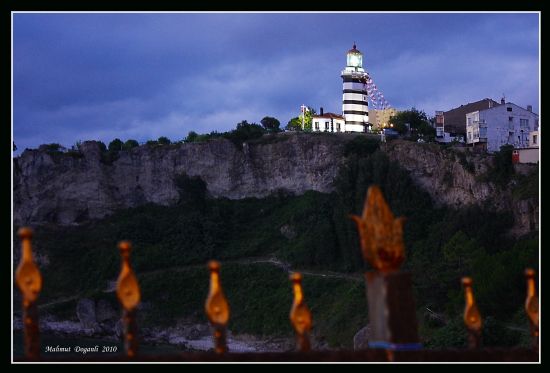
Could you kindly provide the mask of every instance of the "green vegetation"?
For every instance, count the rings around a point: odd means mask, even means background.
[[[430,124],[426,114],[424,111],[420,111],[413,107],[409,110],[401,111],[391,117],[389,122],[392,124],[394,129],[401,134],[409,134],[410,139],[415,141],[419,138],[422,138],[427,141],[433,141],[435,137],[435,129]]]
[[[532,198],[536,198],[538,201],[539,193],[539,168],[535,167],[528,175],[517,175],[517,183],[513,189],[513,195],[515,199],[520,200]]]
[[[307,106],[304,112],[297,117],[291,118],[287,124],[286,129],[293,131],[306,131],[311,132],[312,128],[312,118],[316,113],[315,109],[309,106]]]
[[[512,153],[514,149],[512,145],[505,145],[500,148],[500,151],[494,153],[492,165],[487,172],[480,176],[480,180],[493,183],[502,189],[504,189],[511,180],[515,173],[512,161]]]
[[[139,144],[136,140],[130,139],[126,141],[123,146],[123,150],[129,150],[139,146]]]
[[[260,122],[265,129],[269,132],[279,132],[280,130],[280,121],[277,119],[273,117],[265,116]]]
[[[117,138],[115,139],[109,143],[108,147],[108,151],[111,152],[116,152],[122,150],[124,143],[119,139]]]
[[[465,170],[472,174],[475,174],[475,164],[467,159],[467,156],[465,152],[461,151],[456,151],[455,153],[458,158],[459,162],[463,167]]]
[[[428,194],[415,185],[408,173],[379,150],[377,141],[363,137],[356,137],[345,145],[346,161],[335,181],[335,192],[327,194],[310,191],[298,196],[280,192],[262,199],[250,198],[239,200],[209,199],[203,179],[182,174],[174,179],[180,194],[179,202],[172,206],[147,205],[120,211],[104,219],[79,226],[56,227],[44,226],[36,228],[35,241],[48,256],[51,264],[43,270],[45,286],[40,301],[46,302],[57,297],[75,295],[97,296],[118,275],[120,260],[116,245],[119,240],[130,239],[134,246],[132,261],[143,290],[143,300],[151,306],[143,314],[145,325],[173,323],[176,318],[189,317],[204,320],[203,305],[208,285],[207,260],[214,258],[222,261],[222,281],[232,308],[231,329],[234,333],[253,333],[271,335],[290,335],[288,316],[291,299],[291,291],[287,273],[283,268],[267,263],[249,263],[255,258],[272,257],[289,264],[292,269],[358,273],[368,268],[361,256],[356,228],[348,214],[361,214],[367,189],[372,184],[379,185],[395,215],[407,217],[404,234],[407,258],[402,268],[413,273],[418,310],[421,315],[426,307],[445,316],[446,322],[435,323],[420,318],[422,337],[428,347],[462,347],[466,338],[460,321],[463,305],[460,277],[467,274],[474,279],[474,290],[481,313],[487,321],[485,345],[516,345],[525,340],[524,333],[508,326],[524,326],[520,317],[525,288],[523,269],[528,266],[538,268],[538,238],[528,236],[514,241],[505,234],[514,223],[511,214],[494,212],[490,207],[476,206],[457,209],[435,207]],[[344,278],[337,279],[306,275],[303,280],[306,300],[313,312],[315,332],[332,346],[352,347],[352,335],[367,323],[366,300],[363,283]],[[257,130],[253,127],[242,131],[247,136]],[[534,176],[528,176],[526,185],[532,185]],[[256,126],[241,122],[241,127]]]
[[[171,140],[168,138],[164,136],[162,136],[158,138],[157,142],[161,145],[167,145],[171,144]]]

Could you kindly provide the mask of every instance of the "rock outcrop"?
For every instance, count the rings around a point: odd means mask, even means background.
[[[141,146],[128,151],[121,151],[117,159],[110,164],[103,161],[99,143],[91,141],[82,143],[80,150],[83,157],[75,157],[65,154],[51,154],[44,150],[27,150],[14,161],[14,225],[44,223],[71,224],[104,217],[118,209],[132,207],[149,202],[165,205],[175,203],[180,195],[173,179],[183,173],[192,176],[200,176],[206,183],[209,194],[213,197],[224,197],[232,199],[251,197],[263,197],[279,190],[300,194],[308,190],[331,192],[331,185],[341,163],[344,140],[338,137],[326,136],[309,136],[302,134],[282,134],[280,139],[271,143],[244,144],[241,149],[228,140],[222,139],[200,143],[177,144],[152,147]]]
[[[226,138],[199,143],[176,144],[159,146],[141,146],[128,151],[120,151],[116,160],[105,159],[98,142],[93,141],[83,142],[78,154],[48,152],[47,148],[26,151],[19,157],[14,159],[14,222],[15,226],[51,223],[64,225],[102,218],[119,209],[133,207],[148,203],[169,205],[177,202],[181,195],[175,181],[179,175],[198,176],[205,182],[209,196],[236,199],[251,197],[263,197],[281,190],[296,194],[311,190],[330,193],[333,189],[333,181],[344,161],[344,145],[353,135],[326,136],[319,134],[285,133],[237,146]],[[458,208],[471,204],[490,203],[495,210],[508,210],[514,213],[517,222],[512,232],[518,236],[538,228],[538,201],[517,201],[513,199],[510,190],[502,191],[478,177],[488,171],[491,156],[474,153],[464,148],[443,149],[438,145],[396,140],[385,144],[382,148],[391,159],[407,170],[418,185],[428,192],[436,203]],[[280,231],[290,240],[293,232]],[[524,172],[535,166],[524,165]]]

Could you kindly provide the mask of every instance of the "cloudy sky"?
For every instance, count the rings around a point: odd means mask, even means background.
[[[101,140],[108,144],[113,138],[145,140],[166,136],[173,140],[181,140],[192,130],[201,133],[230,130],[240,121],[258,122],[265,116],[275,116],[284,125],[299,112],[301,104],[340,113],[342,83],[339,73],[345,65],[345,54],[354,42],[363,53],[364,65],[391,106],[400,109],[415,107],[433,116],[435,110],[445,110],[488,97],[498,100],[502,97],[523,107],[531,103],[535,112],[539,113],[539,13],[466,13],[423,14],[413,13],[311,13],[184,13],[44,14],[14,13],[13,18],[13,136],[19,151],[55,141],[69,147],[79,140]]]

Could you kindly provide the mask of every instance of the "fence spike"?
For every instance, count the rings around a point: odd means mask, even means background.
[[[462,277],[462,284],[464,288],[465,300],[465,307],[463,319],[468,332],[468,344],[470,349],[479,348],[481,344],[482,319],[475,301],[472,288],[473,280],[469,277]]]
[[[121,241],[118,245],[122,260],[121,269],[117,282],[117,297],[123,308],[123,314],[122,318],[124,327],[124,346],[127,357],[133,357],[137,354],[138,350],[137,325],[136,320],[137,307],[140,301],[140,290],[138,282],[130,264],[130,259],[131,243],[127,241]]]
[[[527,314],[529,320],[531,333],[533,342],[533,348],[538,349],[539,331],[539,310],[538,297],[536,292],[535,277],[535,271],[528,267],[525,271],[525,275],[527,283],[527,295],[525,303],[525,310]]]
[[[38,311],[36,301],[42,288],[42,276],[33,258],[32,251],[31,241],[33,233],[31,229],[27,227],[23,227],[19,229],[18,234],[21,240],[21,259],[15,273],[16,281],[22,295],[23,311],[23,315],[25,354],[27,358],[36,359],[40,357],[40,347],[39,328]]]
[[[385,272],[396,271],[404,260],[403,226],[405,217],[395,218],[383,196],[382,192],[378,186],[372,185],[368,190],[362,214],[362,216],[351,215],[351,218],[356,222],[360,237],[361,246],[364,259],[370,263],[374,269]]]
[[[226,333],[226,328],[230,314],[230,308],[221,286],[220,275],[220,262],[213,260],[208,262],[208,268],[210,272],[210,288],[208,296],[205,303],[205,310],[208,318],[214,330],[215,352],[219,354],[227,352]]]
[[[294,273],[289,276],[293,286],[293,302],[290,314],[290,321],[296,333],[296,336],[298,348],[302,353],[310,350],[310,345],[309,334],[312,324],[312,319],[311,314],[304,300],[302,284],[302,275],[299,273]]]

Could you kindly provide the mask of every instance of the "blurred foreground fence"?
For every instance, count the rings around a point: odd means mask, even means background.
[[[375,269],[365,273],[368,305],[368,316],[373,331],[366,350],[355,351],[312,351],[309,337],[312,325],[312,315],[305,301],[301,274],[293,273],[290,277],[294,297],[289,317],[296,334],[296,352],[250,353],[237,353],[228,351],[226,340],[226,329],[230,316],[230,307],[222,288],[219,261],[209,261],[208,266],[210,273],[210,288],[205,304],[205,312],[212,327],[213,343],[213,352],[184,352],[177,354],[139,354],[139,332],[136,320],[136,311],[141,299],[139,284],[130,264],[131,243],[127,241],[120,242],[118,246],[121,256],[121,269],[116,288],[117,296],[122,308],[124,353],[105,356],[90,356],[60,357],[41,353],[38,313],[36,301],[42,288],[42,276],[33,258],[31,245],[32,231],[25,227],[18,230],[22,245],[22,253],[15,280],[22,294],[23,321],[25,356],[14,360],[18,362],[62,361],[111,362],[136,362],[140,361],[167,362],[241,362],[347,361],[356,362],[395,362],[399,361],[422,362],[454,361],[539,362],[539,309],[534,270],[526,269],[527,294],[525,305],[526,314],[531,328],[532,348],[483,348],[481,338],[483,322],[475,301],[473,281],[469,276],[462,279],[465,298],[464,322],[468,333],[468,349],[427,350],[420,343],[411,274],[398,270],[404,259],[403,218],[395,218],[384,199],[379,188],[373,185],[368,191],[362,216],[351,216],[358,226],[363,257]]]

